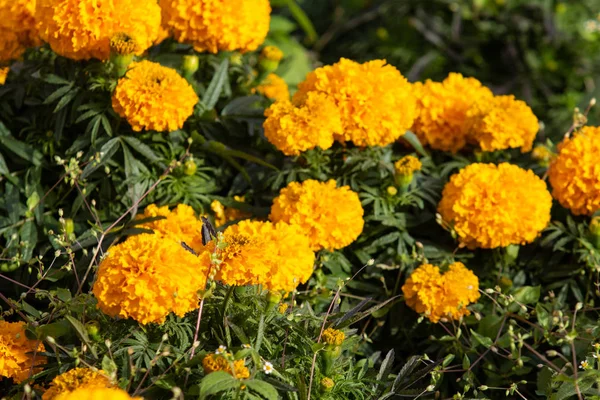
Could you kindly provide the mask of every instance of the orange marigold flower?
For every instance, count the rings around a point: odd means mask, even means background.
[[[280,49],[275,46],[266,46],[262,49],[261,53],[261,57],[268,60],[273,61],[281,61],[284,55],[283,53]]]
[[[419,159],[411,155],[403,157],[394,164],[396,174],[406,176],[411,175],[415,172],[421,170],[422,164]]]
[[[41,370],[40,364],[44,363],[46,358],[37,354],[32,354],[35,352],[44,352],[45,348],[41,342],[36,340],[29,340],[26,336],[25,332],[26,324],[23,322],[17,322],[13,323],[0,320],[0,377],[12,378],[16,383],[20,383],[28,378],[32,367],[35,362],[35,367],[32,372],[34,374]]]
[[[194,107],[199,99],[191,85],[173,69],[161,65],[150,61],[145,60],[130,65],[129,69],[124,77],[120,79],[112,98],[113,109],[122,117],[127,119],[134,131],[148,130],[163,131],[172,131],[182,128],[184,123],[193,113]]]
[[[418,313],[423,314],[432,322],[436,323],[442,318],[451,318],[457,320],[471,312],[465,307],[478,300],[480,296],[479,289],[479,282],[477,276],[458,261],[450,265],[448,271],[441,275],[439,267],[429,264],[424,264],[417,268],[406,281],[402,288],[406,303]]]
[[[249,221],[245,220],[227,228],[224,233],[224,240],[228,246],[220,252],[222,261],[215,278],[229,285],[262,285],[266,290],[291,292],[301,283],[305,283],[312,274],[315,258],[308,239],[298,228],[284,224],[275,225],[269,222]],[[212,244],[208,244],[207,250],[211,250]]]
[[[123,32],[119,32],[114,35],[110,38],[110,49],[115,53],[121,55],[128,55],[137,53],[139,50],[139,45],[134,38]]]
[[[511,244],[523,244],[532,242],[549,223],[552,200],[545,183],[531,171],[522,169],[518,166],[505,163],[499,165],[475,163],[464,168],[458,173],[452,176],[444,188],[438,210],[444,220],[452,225],[462,243],[470,248],[490,248],[505,247]]]
[[[337,189],[335,179],[324,182],[313,180],[307,180],[302,183],[292,182],[285,188],[281,190],[279,196],[274,200],[270,216],[271,221],[278,223],[286,223],[297,226],[307,235],[314,251],[324,248],[329,250],[340,249],[350,244],[361,234],[364,224],[363,216],[364,212],[358,194],[354,192],[346,185]]]
[[[334,134],[342,133],[342,124],[339,111],[334,102],[326,95],[319,93],[308,93],[302,105],[296,106],[287,100],[277,101],[265,111],[266,119],[263,126],[266,138],[281,151],[286,155],[298,155],[302,152],[317,147],[324,149],[330,148],[334,141]]]
[[[155,233],[172,239],[178,242],[184,242],[194,250],[198,252],[203,248],[201,234],[203,222],[197,217],[195,212],[191,206],[183,204],[178,204],[173,210],[169,210],[168,206],[159,207],[154,204],[147,206],[143,214],[138,215],[137,219],[142,219],[154,217],[165,217],[164,219],[160,219],[140,225],[140,227],[154,230]]]
[[[219,227],[224,225],[229,222],[249,218],[251,214],[232,207],[224,207],[222,203],[215,199],[210,206],[214,214],[215,220],[215,227]],[[233,196],[234,200],[238,202],[244,202],[246,197],[242,196]]]
[[[10,70],[10,67],[3,67],[5,68],[0,68],[0,85],[4,85],[6,81],[7,76]]]
[[[182,317],[188,312],[198,308],[198,291],[205,288],[206,278],[210,264],[210,257],[208,253],[203,253],[198,258],[183,248],[181,244],[169,238],[154,234],[140,234],[129,238],[122,243],[109,248],[108,255],[101,261],[93,288],[93,292],[98,301],[98,307],[108,316],[130,317],[143,324],[153,322],[162,323],[171,311]]]
[[[161,18],[160,8],[155,0],[116,0],[105,3],[100,3],[95,0],[37,0],[37,4],[35,17],[38,22],[39,33],[55,52],[65,57],[77,60],[83,60],[94,58],[105,60],[109,58],[110,52],[110,40],[116,33],[125,33],[138,44],[136,54],[140,55],[151,46],[158,36]]]
[[[84,387],[76,390],[58,395],[55,399],[58,400],[143,400],[143,397],[130,397],[128,393],[120,388],[115,388]]]
[[[521,148],[521,152],[527,152],[531,150],[536,135],[539,129],[539,123],[537,118],[529,106],[523,101],[517,100],[511,95],[494,97],[492,101],[478,104],[482,109],[481,116],[475,121],[470,134],[471,140],[479,145],[483,151],[492,151],[501,150],[509,148]]]
[[[0,20],[0,62],[6,62],[17,59],[22,55],[26,48],[37,46],[41,43],[36,27],[36,22],[34,17],[36,1],[28,0],[0,0],[0,14],[2,17]]]
[[[262,83],[252,90],[252,93],[258,92],[269,99],[277,101],[284,101],[289,100],[290,96],[289,89],[287,83],[282,78],[275,74],[271,72],[265,79]]]
[[[237,360],[230,360],[227,358],[231,358],[231,354],[227,353],[226,355],[209,353],[203,358],[202,363],[205,374],[207,374],[218,371],[223,371],[228,373],[238,379],[248,379],[250,375],[248,368],[245,366],[245,362],[243,359]]]
[[[50,384],[49,388],[44,393],[42,396],[42,400],[54,400],[61,394],[66,394],[81,388],[108,388],[113,386],[113,385],[105,372],[101,371],[94,371],[88,368],[75,368],[55,377]]]
[[[416,116],[416,99],[408,82],[395,67],[386,64],[386,60],[374,60],[362,64],[343,58],[338,63],[319,68],[308,74],[305,81],[299,84],[298,90],[294,96],[294,103],[300,105],[306,102],[308,94],[314,92],[324,94],[335,102],[341,113],[343,132],[337,135],[339,141],[351,141],[358,146],[384,146],[394,142],[411,127]]]
[[[564,207],[570,209],[574,215],[591,215],[600,209],[600,162],[600,127],[584,127],[569,138],[565,138],[558,146],[558,155],[553,160],[549,169],[549,180],[553,190],[552,194],[560,203]]]
[[[174,38],[179,42],[192,44],[196,51],[216,53],[220,51],[232,51],[237,50],[244,52],[256,50],[264,41],[269,29],[271,8],[268,0],[160,0],[160,5],[162,9],[163,24],[168,31],[172,32]]]
[[[423,144],[438,150],[456,152],[460,150],[466,145],[468,134],[474,122],[474,107],[478,104],[492,101],[494,95],[475,78],[464,78],[461,74],[452,73],[442,82],[434,82],[429,80],[424,83],[414,83],[413,89],[418,101],[418,116],[414,122],[412,129]]]
[[[345,339],[345,335],[342,331],[331,328],[326,328],[322,335],[323,342],[329,345],[340,346],[343,342]]]

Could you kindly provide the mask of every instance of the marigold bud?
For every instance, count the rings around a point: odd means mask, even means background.
[[[322,392],[331,392],[331,391],[335,385],[335,383],[331,378],[325,377],[320,381],[320,388]]]
[[[283,57],[283,52],[275,46],[267,46],[262,50],[259,61],[259,66],[262,72],[271,72],[275,71],[278,67],[280,62]]]

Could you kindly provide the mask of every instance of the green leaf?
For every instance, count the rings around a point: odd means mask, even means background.
[[[22,257],[22,261],[26,263],[32,258],[33,252],[37,243],[38,237],[36,223],[32,220],[27,220],[23,225],[20,230],[20,240],[26,244],[23,250]]]
[[[541,303],[538,303],[535,308],[536,312],[536,315],[538,322],[542,327],[546,329],[550,329],[551,325],[550,320],[550,314],[546,309]]]
[[[44,325],[39,326],[36,330],[37,337],[43,340],[44,339],[49,336],[54,338],[58,338],[68,334],[72,328],[68,321],[64,320],[60,320],[60,321]]]
[[[218,371],[210,373],[204,377],[200,383],[200,392],[199,399],[201,400],[205,399],[209,396],[217,393],[226,391],[230,390],[239,386],[240,382],[236,380],[233,376],[223,371]]]
[[[514,298],[520,303],[525,304],[533,304],[538,302],[540,295],[540,286],[524,286],[515,290],[513,293]]]
[[[99,161],[93,161],[88,164],[84,169],[81,175],[82,180],[86,178],[98,168],[103,165],[112,158],[112,157],[116,152],[118,150],[120,141],[118,137],[111,139],[102,146],[100,150],[101,155]]]
[[[202,99],[202,102],[207,110],[213,109],[217,102],[220,96],[224,86],[228,78],[228,74],[229,59],[225,58],[218,67]]]
[[[102,361],[101,366],[102,364],[102,370],[106,372],[109,376],[116,376],[117,374],[118,369],[116,364],[115,363],[111,358],[106,355],[104,355]]]
[[[265,325],[265,317],[264,312],[261,316],[258,327],[256,341],[254,347],[255,350],[258,354],[264,337]]]
[[[161,164],[161,159],[149,146],[142,142],[138,139],[134,137],[128,136],[122,136],[121,138],[135,151],[146,158],[153,163]]]
[[[384,360],[383,361],[377,376],[376,380],[380,382],[386,379],[392,368],[395,356],[395,352],[392,348],[387,354]]]
[[[318,36],[316,31],[312,23],[309,18],[299,5],[293,0],[287,0],[287,4],[290,12],[297,22],[307,35],[307,39],[309,43],[314,43]]]
[[[72,89],[73,85],[72,81],[71,83],[65,85],[57,89],[44,100],[43,104],[50,104],[54,102],[60,98],[61,97],[65,95]]]
[[[476,342],[482,345],[487,348],[490,348],[493,344],[493,342],[491,338],[484,336],[483,336],[476,332],[472,329],[470,329],[470,331],[474,338]]]
[[[263,399],[270,400],[278,400],[279,398],[277,390],[270,384],[266,382],[259,380],[252,380],[245,382],[245,384],[249,390],[255,392],[260,395]]]
[[[63,288],[58,288],[56,291],[56,295],[58,299],[64,302],[67,302],[71,300],[72,296],[71,291],[67,289]]]
[[[78,320],[71,316],[68,315],[64,318],[72,325],[76,332],[79,338],[86,344],[88,348],[92,353],[95,358],[99,358],[95,348],[91,342],[86,329],[84,325]]]
[[[16,139],[11,136],[7,136],[2,138],[0,144],[21,158],[26,160],[30,162],[36,166],[41,166],[43,157],[42,153],[33,147]]]
[[[423,156],[429,156],[428,152],[425,150],[417,136],[412,132],[410,131],[406,131],[402,138],[406,140],[417,152]]]

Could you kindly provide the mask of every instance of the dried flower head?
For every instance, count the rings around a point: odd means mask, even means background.
[[[252,90],[253,93],[257,92],[261,94],[269,99],[277,101],[289,101],[290,95],[288,86],[286,82],[280,77],[274,73],[270,73],[264,80],[262,83]]]
[[[279,195],[273,202],[270,218],[275,223],[286,223],[297,226],[308,236],[314,251],[324,248],[329,250],[340,249],[352,243],[359,236],[363,229],[364,223],[363,217],[364,211],[357,193],[353,192],[348,186],[338,188],[335,181],[321,182],[314,180],[307,180],[302,183],[292,182],[285,188],[281,190]]]
[[[93,288],[93,292],[98,301],[98,307],[107,315],[134,319],[143,324],[154,322],[162,323],[170,312],[182,316],[198,307],[198,291],[205,288],[207,274],[210,264],[210,256],[205,253],[197,257],[183,248],[181,244],[167,237],[155,234],[140,234],[129,238],[122,243],[109,248],[108,254],[101,262]]]
[[[423,314],[432,322],[438,322],[441,318],[445,317],[457,320],[471,312],[466,308],[469,304],[477,301],[480,296],[478,278],[459,261],[450,265],[447,273],[441,274],[439,267],[429,264],[423,264],[414,271],[403,286],[402,290],[405,297],[406,304],[418,313]]]
[[[119,80],[112,98],[113,109],[122,117],[127,119],[134,131],[148,130],[163,131],[172,131],[182,128],[186,120],[193,114],[194,108],[199,99],[191,85],[173,69],[161,65],[150,61],[145,60],[137,63],[132,63],[125,76]]]
[[[600,209],[600,162],[600,127],[584,127],[569,138],[565,138],[558,146],[558,154],[553,160],[549,169],[549,180],[553,190],[552,194],[560,203],[564,207],[570,209],[574,215],[591,215]]]
[[[42,396],[42,400],[54,400],[61,394],[66,394],[81,388],[108,388],[114,386],[104,371],[94,371],[88,368],[74,368],[55,377],[50,384],[49,388],[44,393]]]
[[[269,29],[271,8],[268,0],[159,0],[162,11],[163,24],[166,30],[172,33],[173,37],[179,42],[192,44],[196,51],[216,53],[220,51],[232,51],[237,50],[244,52],[256,50],[264,41]]]
[[[103,3],[93,0],[37,0],[37,4],[35,17],[38,23],[39,32],[43,40],[49,43],[51,48],[57,53],[65,57],[77,60],[96,58],[102,60],[108,59],[110,54],[110,42],[114,35],[122,33],[133,39],[137,45],[135,54],[139,55],[149,48],[158,37],[161,19],[161,13],[160,8],[155,0],[114,0],[110,2]]]
[[[317,147],[324,149],[330,148],[334,141],[334,134],[342,133],[342,125],[339,110],[329,96],[319,93],[311,93],[306,96],[301,106],[296,106],[287,100],[277,101],[265,111],[266,119],[263,126],[266,138],[281,151],[286,155],[298,155],[302,152]]]
[[[493,98],[493,93],[474,78],[465,78],[460,74],[452,73],[442,82],[434,82],[429,80],[424,83],[417,82],[413,86],[414,92],[418,100],[418,116],[415,121],[412,129],[423,145],[427,145],[436,150],[449,151],[454,153],[460,150],[466,145],[469,132],[474,122],[474,113],[477,109],[477,104],[490,102]]]
[[[488,248],[505,247],[511,244],[523,244],[532,242],[549,223],[552,200],[545,183],[531,171],[506,163],[500,165],[475,163],[464,168],[452,177],[445,187],[438,208],[443,220],[451,224],[458,235],[461,242],[470,248]]]
[[[26,324],[23,322],[15,322],[13,323],[0,320],[0,377],[12,378],[16,383],[20,383],[28,378],[31,372],[34,374],[41,370],[40,364],[44,364],[46,358],[38,354],[31,354],[35,352],[44,352],[45,348],[41,342],[36,340],[29,340],[26,336],[25,332]],[[36,368],[31,369],[32,365]]]
[[[411,127],[416,116],[416,99],[408,82],[395,67],[386,64],[386,60],[374,60],[362,64],[342,58],[338,63],[316,69],[308,74],[304,82],[300,83],[294,98],[295,105],[300,106],[307,102],[309,93],[320,93],[333,100],[340,111],[343,129],[341,133],[337,132],[336,138],[341,141],[351,141],[358,146],[384,146],[394,142]]]
[[[248,368],[245,366],[245,362],[243,359],[237,360],[230,360],[232,354],[228,353],[223,355],[221,354],[215,354],[209,353],[203,358],[202,363],[205,374],[207,374],[218,371],[223,371],[228,373],[238,379],[248,379],[250,375]]]
[[[202,242],[201,233],[203,224],[191,206],[183,204],[178,204],[173,210],[169,210],[168,206],[159,207],[154,204],[147,206],[143,214],[137,216],[138,219],[143,219],[155,217],[166,217],[164,218],[138,225],[142,228],[152,229],[155,233],[172,239],[177,242],[184,242],[198,253],[202,248]]]

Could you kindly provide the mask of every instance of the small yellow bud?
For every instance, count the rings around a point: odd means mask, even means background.
[[[391,196],[395,196],[398,192],[397,188],[393,186],[388,186],[386,190],[389,195]]]

